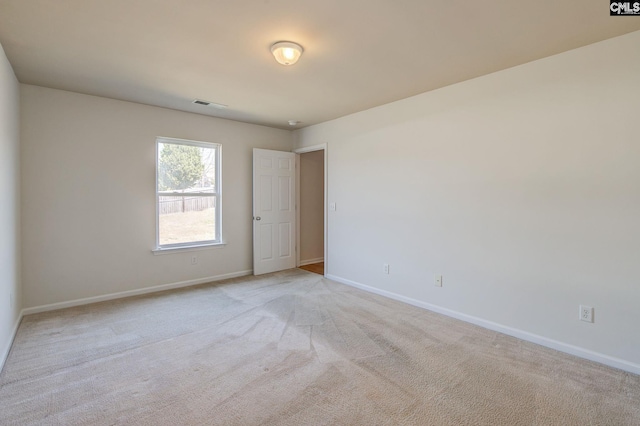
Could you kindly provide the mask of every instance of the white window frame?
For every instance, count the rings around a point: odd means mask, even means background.
[[[155,202],[156,206],[156,248],[154,252],[166,251],[184,249],[202,248],[213,246],[224,245],[222,237],[222,183],[221,179],[222,173],[222,144],[216,143],[164,137],[156,137],[156,182],[155,182],[156,194]],[[215,197],[215,239],[211,240],[170,244],[160,245],[160,208],[159,203],[161,194],[165,196],[175,194],[175,192],[162,192],[158,190],[159,176],[159,159],[160,152],[159,147],[160,143],[193,146],[211,149],[215,149],[215,188],[214,192],[180,192],[179,195],[184,195],[200,197]]]

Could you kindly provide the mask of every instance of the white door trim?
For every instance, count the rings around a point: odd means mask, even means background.
[[[299,148],[292,151],[296,154],[296,202],[299,202],[300,198],[299,187],[300,189],[300,154],[310,152],[324,150],[324,237],[324,274],[326,277],[329,273],[328,264],[328,143],[324,143],[311,146]],[[300,267],[300,209],[297,207],[296,216],[296,266]]]

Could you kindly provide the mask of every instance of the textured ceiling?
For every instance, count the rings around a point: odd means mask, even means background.
[[[531,1],[495,0],[472,1],[452,0],[323,0],[0,0],[0,40],[20,82],[210,115],[288,129],[288,120],[300,120],[300,127],[314,124],[640,29],[640,17],[610,17],[607,4],[601,0],[545,0]],[[306,49],[299,63],[289,68],[276,63],[269,51],[270,44],[280,40],[293,40]],[[220,110],[191,104],[194,97],[228,105],[228,109]]]

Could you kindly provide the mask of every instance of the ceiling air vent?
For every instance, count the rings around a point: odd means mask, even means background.
[[[214,108],[223,109],[227,108],[227,105],[216,103],[198,99],[194,99],[192,103],[199,105],[206,106]]]

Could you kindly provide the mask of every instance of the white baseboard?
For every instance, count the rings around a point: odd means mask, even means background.
[[[319,257],[319,258],[303,260],[300,261],[299,266],[303,266],[316,263],[324,262],[324,257]]]
[[[6,347],[0,355],[0,372],[2,372],[6,361],[8,357],[14,341],[20,324],[24,315],[24,310],[21,310],[13,328],[11,337],[8,342]]]
[[[325,278],[392,299],[454,318],[527,341],[582,358],[626,371],[640,376],[640,364],[638,364],[565,343],[524,331],[441,307],[384,290],[373,287],[340,277],[328,274]]]
[[[249,275],[253,274],[253,270],[246,270],[238,272],[220,275],[197,279],[173,283],[120,292],[56,303],[27,308],[22,310],[22,315],[27,315],[66,308],[117,299],[145,294],[185,287]]]

